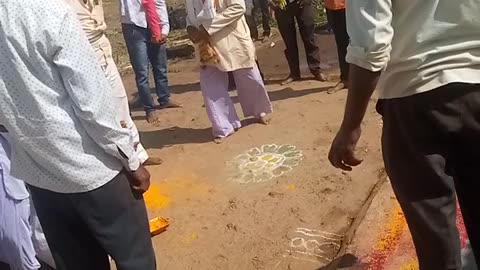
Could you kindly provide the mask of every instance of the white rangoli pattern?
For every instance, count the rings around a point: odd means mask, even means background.
[[[270,144],[268,145],[264,145],[258,148],[252,148],[244,154],[237,156],[232,163],[235,167],[235,174],[231,179],[234,181],[242,183],[254,183],[265,182],[282,175],[290,171],[299,164],[303,157],[302,151],[296,149],[296,147],[291,145],[282,145]]]

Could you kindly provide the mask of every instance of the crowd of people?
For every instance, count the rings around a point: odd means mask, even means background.
[[[138,131],[130,115],[126,90],[113,58],[111,45],[105,34],[106,27],[102,0],[3,0],[0,4],[0,140],[0,269],[6,262],[10,270],[39,269],[42,262],[58,270],[110,269],[110,259],[122,270],[140,270],[157,269],[143,196],[150,186],[150,175],[145,166],[162,164],[159,157],[149,157],[140,140]],[[475,194],[480,185],[476,178],[475,162],[480,156],[477,145],[480,135],[480,0],[349,0],[325,0],[327,16],[337,44],[341,79],[329,92],[349,89],[343,122],[332,144],[328,159],[337,168],[348,171],[362,162],[354,153],[361,134],[361,124],[374,89],[379,88],[378,112],[384,117],[382,144],[386,169],[396,196],[405,214],[416,249],[421,270],[461,269],[462,265],[458,232],[456,226],[456,203],[458,198],[476,261],[480,263],[480,215]],[[200,84],[215,143],[219,143],[242,127],[228,92],[233,79],[244,115],[266,125],[273,110],[258,63],[254,42],[259,36],[254,17],[259,7],[263,18],[263,38],[271,37],[270,10],[274,13],[284,44],[290,75],[282,84],[288,84],[301,78],[296,30],[298,26],[310,70],[317,81],[329,80],[320,67],[319,49],[315,42],[314,6],[311,0],[268,0],[256,2],[241,0],[187,0],[187,32],[195,47],[200,69]],[[148,122],[155,125],[159,122],[157,108],[181,108],[181,104],[172,99],[169,92],[165,41],[169,32],[168,14],[165,0],[119,0],[123,34],[135,75],[136,85]],[[152,99],[149,81],[149,69],[152,68],[158,105]]]

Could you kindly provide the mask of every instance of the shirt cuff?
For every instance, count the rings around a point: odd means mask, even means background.
[[[124,165],[125,168],[129,171],[136,171],[140,167],[141,163],[138,155],[136,151],[135,151],[133,155],[127,160],[125,160]]]
[[[390,58],[390,50],[388,47],[386,50],[377,52],[366,52],[365,48],[359,47],[355,47],[350,45],[347,52],[346,59],[347,62],[373,72],[377,72],[382,71],[386,68]]]

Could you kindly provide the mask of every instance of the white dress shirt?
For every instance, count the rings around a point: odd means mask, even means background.
[[[127,24],[133,24],[139,27],[144,28],[148,28],[147,19],[145,10],[142,4],[142,0],[120,0],[120,6],[121,22]],[[155,0],[155,4],[159,19],[160,19],[161,29],[163,35],[168,36],[170,28],[169,23],[168,12],[165,0]]]
[[[347,0],[347,26],[351,41],[348,51],[347,58],[348,62],[372,71],[383,71],[378,87],[380,91],[380,98],[395,98],[408,96],[434,89],[453,82],[474,83],[480,83],[480,0]]]
[[[96,60],[93,50],[79,24],[76,16],[63,1],[53,0],[2,0],[0,4],[0,54],[2,58],[0,62],[0,121],[8,130],[13,140],[12,166],[11,171],[12,175],[36,187],[62,193],[86,192],[102,186],[114,178],[122,169],[122,165],[131,170],[137,170],[139,164],[129,132],[116,121],[111,88]]]
[[[81,24],[83,30],[91,43],[97,41],[104,36],[107,26],[104,17],[103,0],[63,0],[71,6],[76,13],[79,20]]]

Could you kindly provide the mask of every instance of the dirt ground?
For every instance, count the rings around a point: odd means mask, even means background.
[[[141,133],[141,139],[149,154],[162,157],[165,164],[149,168],[152,175],[152,187],[145,197],[150,217],[163,216],[172,219],[168,230],[153,239],[159,269],[240,269],[332,269],[326,267],[345,246],[362,216],[376,184],[384,178],[379,141],[381,120],[375,112],[373,99],[363,126],[364,133],[359,149],[364,158],[362,166],[350,173],[343,173],[331,167],[326,159],[329,147],[342,118],[346,92],[328,95],[325,90],[334,84],[338,74],[335,45],[332,35],[317,36],[324,67],[332,76],[333,82],[323,83],[307,80],[282,87],[277,82],[289,74],[283,52],[284,47],[278,35],[271,39],[277,44],[270,48],[270,43],[258,44],[259,63],[268,81],[268,91],[274,107],[271,124],[265,127],[245,119],[243,128],[220,145],[214,144],[199,85],[198,65],[192,60],[175,61],[168,66],[172,98],[184,104],[184,108],[160,111],[161,123],[157,128],[146,124],[143,112],[134,109],[133,116]],[[239,166],[237,157],[254,148],[260,149],[251,151],[250,161],[262,160],[266,163],[273,162],[277,167],[272,178],[239,178],[259,168]],[[114,50],[121,51],[124,45],[119,30],[117,9],[113,3],[106,2],[107,16]],[[123,80],[133,100],[136,91],[133,75],[127,73]],[[302,67],[305,77],[309,76],[303,52],[301,52]],[[128,56],[119,52],[119,61],[128,67]],[[237,93],[231,92],[234,101]]]

